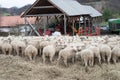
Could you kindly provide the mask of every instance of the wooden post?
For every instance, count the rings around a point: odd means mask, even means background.
[[[81,25],[80,22],[80,15],[79,18],[79,28],[77,29],[79,29]]]
[[[66,19],[67,21],[65,14],[64,15],[64,33],[66,36]]]
[[[44,18],[44,37],[46,34],[46,17],[42,17]]]
[[[59,21],[56,15],[55,16],[56,22],[59,23]]]
[[[72,23],[72,25],[73,35],[74,37],[74,28],[75,24],[74,26],[75,21],[73,17],[72,20],[73,18]]]
[[[27,36],[27,27],[26,22],[27,24],[26,18],[27,17],[24,18],[25,24],[25,29],[24,27],[25,31],[25,36]]]
[[[84,17],[84,32],[86,36],[86,24],[85,15]]]

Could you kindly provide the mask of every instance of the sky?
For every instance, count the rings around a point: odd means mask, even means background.
[[[32,4],[37,0],[0,0],[0,7],[10,8],[11,7],[15,7],[15,6],[19,8],[24,6],[28,4]]]

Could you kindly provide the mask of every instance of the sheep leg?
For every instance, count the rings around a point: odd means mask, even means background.
[[[29,60],[32,61],[32,59],[31,55],[28,55]]]
[[[59,62],[61,58],[60,55],[57,60],[57,65],[59,65]]]
[[[19,50],[17,50],[17,56],[19,56]]]
[[[110,64],[111,55],[107,57],[107,63]]]
[[[24,57],[24,51],[22,49],[22,53],[21,57]]]
[[[36,56],[34,53],[33,58],[34,61],[36,57]]]
[[[94,58],[91,58],[91,65],[93,68],[94,62]]]
[[[13,54],[16,55],[16,52],[14,48],[13,49]]]
[[[101,65],[101,57],[100,56],[98,57],[99,65]]]
[[[45,55],[43,53],[42,60],[43,58],[43,63],[45,63]]]
[[[4,51],[3,49],[3,54],[7,55],[6,54],[5,49]]]
[[[105,55],[102,55],[102,59],[104,63],[105,61]]]
[[[53,56],[50,56],[50,62],[52,63]]]
[[[114,55],[112,59],[114,64],[116,64],[116,57]]]
[[[11,50],[10,49],[8,55],[12,54],[11,53]]]
[[[99,68],[102,68],[101,63],[101,57],[99,55],[98,59],[99,63],[97,64],[101,67]]]
[[[93,64],[92,59],[89,59],[88,64],[89,62],[89,66],[93,66]]]
[[[85,71],[88,72],[88,62],[85,58],[84,60],[85,66]]]
[[[85,60],[81,58],[81,64],[84,65],[85,65],[84,61]]]
[[[72,58],[72,62],[74,65],[75,61],[75,57]]]
[[[67,59],[64,59],[64,63],[67,68]]]

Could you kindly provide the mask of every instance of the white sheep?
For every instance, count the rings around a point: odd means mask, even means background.
[[[3,54],[7,54],[10,55],[12,51],[12,47],[10,43],[7,41],[3,41],[2,48],[2,50]]]
[[[88,67],[87,69],[88,65],[93,66],[94,64],[94,54],[92,50],[88,48],[83,50],[80,52],[82,62],[83,62],[85,66],[85,70],[87,71],[88,69]]]
[[[114,63],[115,65],[116,63],[116,62],[120,56],[120,50],[119,46],[115,46],[112,50],[112,56],[111,57]]]
[[[53,58],[56,52],[56,44],[54,43],[52,44],[47,46],[43,48],[43,54],[42,55],[43,63],[45,63],[46,57],[49,57],[50,59],[51,64],[53,59]]]
[[[110,46],[109,46],[105,44],[101,44],[99,47],[100,47],[100,51],[101,57],[104,62],[106,61],[105,58],[106,56],[107,58],[107,63],[109,64],[110,63],[111,55],[111,50]]]
[[[89,46],[91,47],[87,47],[92,50],[94,54],[94,58],[97,58],[99,62],[100,65],[101,63],[101,61],[100,50],[98,46]]]
[[[39,53],[41,56],[43,52],[43,48],[51,44],[49,41],[42,41],[39,45]]]
[[[72,48],[70,47],[66,47],[66,48],[61,50],[59,53],[58,59],[57,60],[58,62],[56,63],[59,63],[60,59],[63,58],[65,66],[67,66],[67,63],[68,59],[72,59],[73,64],[75,61],[75,60],[77,49]]]
[[[35,47],[32,45],[28,45],[25,49],[25,56],[27,56],[31,62],[31,60],[35,60],[36,56],[37,56],[38,52],[36,48],[37,47]]]
[[[23,56],[26,46],[26,44],[22,41],[18,41],[16,44],[15,49],[17,53],[18,56]]]
[[[4,41],[0,40],[0,55],[2,52],[2,46],[3,42]]]
[[[16,55],[17,54],[16,49],[16,43],[20,40],[13,40],[12,42],[11,40],[12,50],[13,55]]]

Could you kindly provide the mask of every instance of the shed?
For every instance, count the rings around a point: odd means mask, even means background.
[[[45,17],[46,15],[48,20],[49,18],[49,17],[54,15],[55,16],[63,16],[64,18],[63,17],[64,21],[64,34],[66,34],[66,23],[69,18],[70,18],[70,21],[71,19],[73,23],[72,25],[74,26],[75,19],[77,19],[74,17],[79,17],[79,21],[80,21],[80,17],[82,16],[86,16],[95,17],[102,16],[102,14],[100,13],[92,7],[90,6],[82,5],[78,2],[75,0],[36,0],[31,7],[24,12],[21,16],[22,17],[36,17],[40,18],[36,20],[42,19],[41,18],[41,15],[43,18],[43,16]],[[34,31],[38,36],[39,34],[38,32],[34,30]],[[46,30],[45,31],[46,27],[45,29],[45,23],[44,26],[44,34]],[[33,27],[31,24],[31,28],[33,29]],[[26,18],[26,22],[28,22],[27,20]]]

